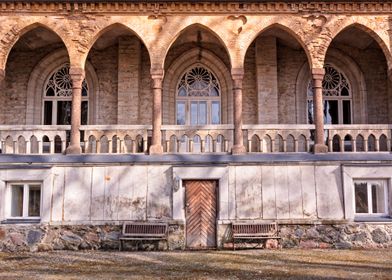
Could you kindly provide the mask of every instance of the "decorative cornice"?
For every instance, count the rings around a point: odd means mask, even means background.
[[[57,1],[42,1],[38,2],[32,1],[0,1],[0,13],[101,13],[126,13],[149,14],[207,14],[228,13],[253,14],[294,13],[351,13],[375,13],[379,14],[392,12],[392,1],[350,1],[322,2],[318,1],[308,2],[282,2],[256,2],[247,1],[227,2],[229,1],[207,2],[202,1],[196,2],[192,1],[184,2],[171,1],[165,2],[158,1],[150,2],[151,1],[117,2],[108,0],[95,2],[89,1],[69,1],[60,3]]]

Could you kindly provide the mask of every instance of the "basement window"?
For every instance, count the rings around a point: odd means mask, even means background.
[[[357,217],[389,217],[389,201],[388,184],[387,180],[377,180],[372,179],[372,180],[354,180],[355,202],[355,213]]]
[[[7,214],[9,220],[29,219],[40,219],[41,211],[41,202],[42,198],[41,194],[42,184],[39,182],[27,182],[29,183],[22,182],[8,183],[8,196],[7,194],[9,204],[8,211],[8,216]]]

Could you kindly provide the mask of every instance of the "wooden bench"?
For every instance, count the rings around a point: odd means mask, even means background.
[[[268,239],[279,239],[278,232],[278,228],[277,223],[232,223],[233,250],[235,250],[236,241],[244,241],[251,240],[253,241],[257,239],[258,243],[266,241]]]
[[[167,240],[167,231],[168,227],[167,223],[157,222],[125,222],[123,225],[122,233],[119,238],[120,243],[119,246],[119,250],[121,251],[123,247],[123,241],[129,241],[160,240]]]

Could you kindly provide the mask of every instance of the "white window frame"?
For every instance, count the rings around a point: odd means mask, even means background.
[[[354,205],[354,213],[355,217],[389,217],[390,210],[389,207],[390,203],[389,184],[389,180],[387,179],[373,179],[375,178],[368,179],[358,178],[353,180],[353,185],[354,189],[353,193],[354,197],[353,201]],[[357,183],[366,183],[367,185],[367,191],[368,209],[368,213],[358,213],[356,212],[355,185]],[[373,209],[372,192],[371,187],[373,183],[377,183],[381,184],[384,190],[384,206],[385,212],[383,213],[373,213]]]
[[[222,92],[220,84],[215,74],[207,67],[201,64],[197,64],[190,67],[185,71],[181,75],[179,80],[177,84],[175,94],[176,94],[175,111],[175,124],[177,125],[178,118],[177,120],[178,114],[178,102],[185,102],[185,125],[191,125],[191,102],[206,102],[207,106],[206,111],[206,125],[212,125],[212,103],[216,101],[219,102],[219,124],[213,124],[216,125],[222,124],[222,105],[221,98]],[[219,96],[178,96],[178,88],[182,78],[185,73],[196,67],[200,67],[204,68],[210,72],[214,75],[218,83],[219,87]],[[199,115],[198,118],[199,121]]]
[[[43,194],[43,181],[10,181],[6,183],[5,206],[5,218],[9,220],[40,220],[42,216]],[[23,207],[22,216],[16,217],[11,216],[12,201],[12,194],[11,190],[13,185],[23,185]],[[40,185],[40,216],[28,216],[29,192],[30,185]]]
[[[324,106],[324,101],[337,101],[338,103],[338,124],[334,124],[336,125],[340,125],[344,124],[343,121],[343,101],[349,101],[350,103],[350,124],[354,123],[353,122],[353,112],[352,91],[352,87],[349,80],[343,71],[342,71],[337,67],[333,64],[326,64],[333,68],[337,70],[342,75],[343,75],[346,80],[349,87],[349,95],[347,96],[328,96],[324,95],[324,90],[322,98],[323,102],[323,108]],[[312,88],[312,95],[310,95],[307,91],[306,114],[306,119],[308,124],[309,124],[308,113],[308,102],[311,101],[313,102],[313,99],[314,93]],[[308,84],[312,84],[312,79],[310,79]],[[308,91],[309,91],[309,85],[308,87]]]
[[[72,109],[72,94],[69,96],[46,96],[46,91],[47,85],[52,76],[58,71],[64,67],[68,65],[69,66],[68,64],[64,64],[66,65],[62,65],[52,72],[51,72],[46,81],[45,84],[43,91],[42,100],[42,105],[41,103],[42,108],[41,112],[42,112],[41,120],[42,124],[44,124],[45,112],[45,101],[49,101],[52,102],[52,121],[51,125],[57,125],[57,117],[58,105],[58,101],[67,101],[71,102],[71,111]],[[90,102],[89,100],[90,94],[89,90],[88,90],[87,95],[88,96],[82,96],[82,98],[81,102],[86,101],[87,101],[88,112],[87,113],[87,124],[89,124],[89,118]],[[87,79],[85,79],[85,83],[87,84],[87,89],[88,89],[90,89],[90,85],[88,83]]]

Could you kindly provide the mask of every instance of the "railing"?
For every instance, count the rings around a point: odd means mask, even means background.
[[[125,154],[148,153],[152,131],[152,127],[148,125],[90,125],[81,127],[82,135],[81,147],[83,153],[96,154]],[[162,125],[162,143],[165,153],[190,153],[194,154],[213,153],[229,153],[233,144],[234,125],[228,125],[188,126]],[[313,142],[314,125],[243,125],[244,143],[249,153],[291,153],[310,152]],[[8,126],[0,126],[0,136],[1,152],[7,154],[44,154],[63,153],[68,145],[70,126],[52,126],[32,125]],[[392,125],[325,125],[325,138],[330,152],[391,152],[391,133]]]

